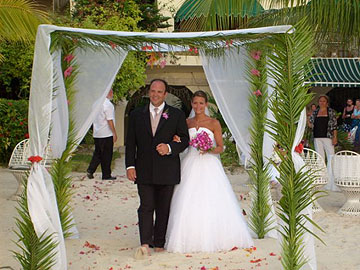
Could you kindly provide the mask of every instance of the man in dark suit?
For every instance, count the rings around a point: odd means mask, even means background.
[[[180,182],[180,163],[179,154],[188,146],[189,140],[188,130],[184,113],[177,109],[168,105],[164,102],[168,91],[168,86],[166,82],[159,79],[155,79],[150,84],[149,92],[150,104],[144,107],[134,110],[130,116],[126,141],[126,155],[125,160],[128,179],[136,182],[140,199],[140,206],[138,210],[139,226],[141,246],[140,251],[146,255],[150,255],[150,247],[154,247],[156,252],[164,251],[165,238],[170,207],[174,186]],[[173,141],[174,134],[180,136],[180,142]],[[156,217],[154,223],[154,211]]]

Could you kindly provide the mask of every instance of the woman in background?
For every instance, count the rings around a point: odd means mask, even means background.
[[[331,155],[334,155],[334,147],[337,143],[337,128],[336,111],[329,107],[329,97],[325,95],[321,95],[318,99],[319,106],[313,113],[310,117],[309,122],[310,127],[313,128],[314,142],[315,150],[325,159],[325,151],[327,161],[329,161]]]
[[[360,99],[356,99],[355,107],[354,108],[353,112],[351,116],[352,122],[352,128],[357,127],[357,129],[355,135],[354,145],[357,147],[359,146],[360,142],[359,143],[360,131]]]
[[[351,130],[352,126],[352,121],[353,123],[352,117],[352,113],[353,115],[354,109],[353,100],[349,98],[346,103],[347,104],[343,111],[343,113],[342,118],[344,122],[343,123],[343,130],[347,132],[348,132]]]

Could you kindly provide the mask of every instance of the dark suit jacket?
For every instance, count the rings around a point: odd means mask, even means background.
[[[135,110],[130,114],[126,143],[126,154],[125,159],[126,167],[135,166],[137,177],[136,184],[150,184],[173,185],[180,183],[180,164],[179,153],[183,151],[189,144],[189,135],[184,113],[180,110],[165,104],[163,111],[167,113],[168,119],[161,117],[154,137],[151,128],[149,105]],[[169,144],[171,148],[171,155],[161,156],[156,150],[156,146],[161,143]],[[181,139],[181,143],[173,142],[174,135],[178,135]]]

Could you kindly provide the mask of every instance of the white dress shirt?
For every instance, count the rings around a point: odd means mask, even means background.
[[[113,120],[115,126],[115,115],[114,106],[110,101],[108,98],[106,98],[101,109],[99,113],[96,117],[93,123],[93,137],[96,138],[104,138],[113,136],[113,133],[109,125],[108,120]]]

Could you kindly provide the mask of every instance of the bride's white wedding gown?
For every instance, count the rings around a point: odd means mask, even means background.
[[[191,252],[213,252],[232,249],[233,247],[246,248],[253,246],[253,241],[251,237],[241,209],[227,177],[224,171],[220,160],[217,155],[211,154],[201,154],[194,148],[190,146],[188,152],[181,162],[181,183],[175,187],[171,205],[170,214],[167,231],[165,248],[170,252],[190,253]],[[194,138],[196,134],[202,131],[207,132],[215,144],[214,135],[209,129],[202,127],[197,130],[194,127],[189,129],[190,138]]]

